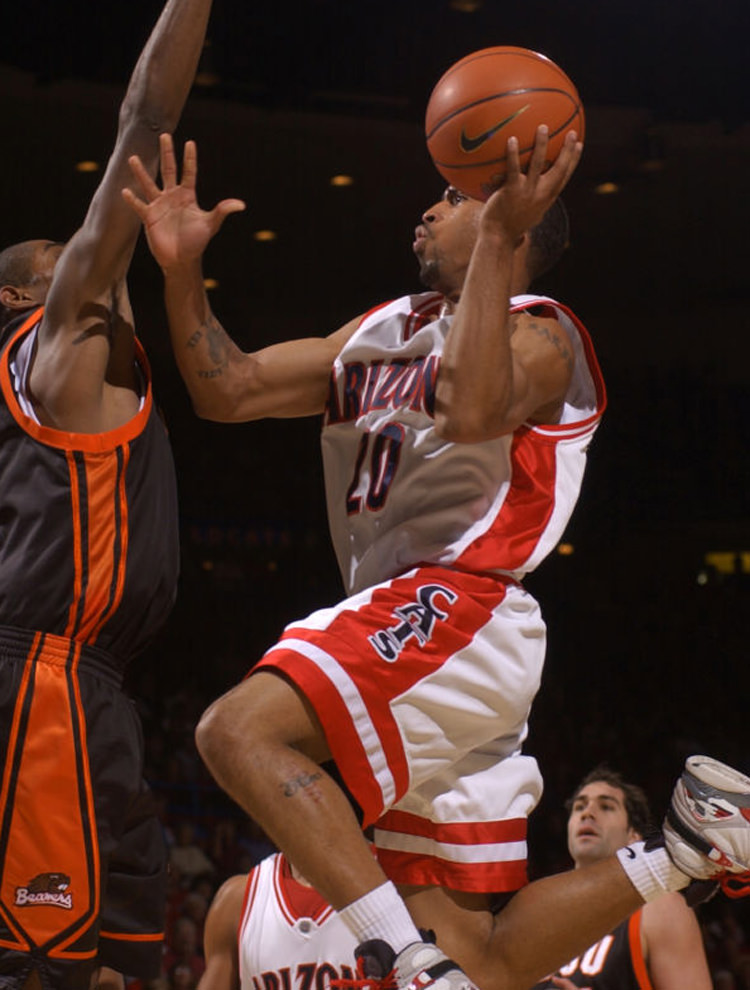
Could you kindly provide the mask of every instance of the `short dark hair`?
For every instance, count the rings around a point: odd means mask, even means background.
[[[643,836],[654,830],[653,820],[647,796],[642,788],[625,780],[621,773],[612,769],[605,764],[600,764],[587,774],[578,785],[572,795],[566,802],[565,807],[570,812],[576,799],[585,786],[595,782],[603,782],[623,792],[625,809],[629,828],[634,830]]]
[[[35,279],[35,271],[32,263],[39,243],[32,241],[26,241],[11,245],[0,252],[0,287],[11,286],[18,288],[31,285]],[[0,328],[4,327],[9,321],[19,315],[18,310],[12,310],[0,304]]]
[[[528,257],[528,267],[531,281],[536,280],[556,265],[570,244],[570,228],[568,212],[561,198],[558,197],[538,224],[529,230],[530,243]]]
[[[0,286],[11,285],[15,287],[27,286],[33,282],[35,275],[33,264],[34,256],[38,246],[38,242],[26,241],[11,245],[0,252]]]

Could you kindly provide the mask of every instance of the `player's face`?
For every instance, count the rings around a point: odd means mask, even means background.
[[[583,787],[574,800],[568,822],[568,849],[577,867],[596,861],[612,854],[617,850],[640,837],[636,831],[629,826],[623,791],[602,781],[595,781]]]
[[[420,278],[424,285],[452,297],[457,297],[462,287],[471,256],[477,237],[480,217],[484,204],[478,200],[470,199],[453,187],[448,187],[440,200],[423,213],[422,222],[416,227],[413,248],[420,266]]]

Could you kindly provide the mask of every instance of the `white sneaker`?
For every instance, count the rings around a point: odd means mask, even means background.
[[[449,959],[436,945],[422,942],[409,945],[396,956],[394,971],[399,990],[458,990],[478,990],[453,960]]]
[[[353,980],[342,979],[330,981],[334,990],[429,990],[478,990],[454,961],[450,960],[436,945],[425,941],[410,944],[397,955],[388,943],[378,938],[361,943],[355,951],[357,971]]]
[[[714,879],[720,881],[726,893],[739,897],[738,884],[750,884],[750,778],[712,758],[704,756],[691,756],[686,762],[685,769],[674,790],[663,828],[667,851],[677,867],[690,877],[697,879]],[[750,894],[750,885],[744,893]]]

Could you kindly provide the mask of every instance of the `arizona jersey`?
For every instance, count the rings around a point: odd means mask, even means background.
[[[453,317],[439,315],[443,297],[435,292],[403,297],[368,313],[334,362],[322,438],[328,508],[332,537],[345,585],[350,594],[391,578],[420,563],[432,563],[472,571],[507,573],[518,579],[538,565],[560,539],[579,494],[589,443],[606,405],[605,388],[589,336],[579,320],[563,305],[545,297],[523,295],[510,300],[513,313],[539,304],[551,309],[570,337],[576,364],[558,424],[525,423],[512,434],[479,443],[451,443],[439,437],[434,427],[435,392],[443,346]]]
[[[567,978],[578,987],[588,990],[653,990],[643,955],[640,936],[642,911],[638,911],[581,955],[559,969],[556,975]],[[533,990],[556,990],[555,986],[549,977],[535,986]]]
[[[288,861],[282,854],[277,853],[264,860],[253,869],[249,876],[238,936],[240,983],[241,990],[328,990],[332,979],[351,979],[355,968],[354,951],[357,944],[355,937],[329,904],[312,888],[305,887],[292,877]]]
[[[6,327],[0,347],[0,475],[4,480],[0,490],[0,625],[40,631],[103,650],[123,663],[140,651],[163,624],[175,597],[178,566],[177,499],[173,461],[166,431],[154,407],[146,355],[138,343],[136,353],[145,391],[141,409],[126,425],[102,434],[77,434],[39,425],[17,389],[16,360],[23,343],[40,324],[42,309]]]

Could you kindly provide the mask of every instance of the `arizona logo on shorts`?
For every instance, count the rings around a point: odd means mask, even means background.
[[[458,597],[455,592],[439,584],[421,586],[417,592],[418,600],[396,608],[393,612],[394,617],[402,620],[398,625],[379,630],[376,634],[367,638],[380,657],[390,663],[395,662],[409,639],[415,637],[421,647],[430,640],[436,620],[445,621],[450,613],[438,607],[435,601],[439,596],[447,600],[448,605],[454,603]]]
[[[68,892],[70,877],[63,873],[53,872],[51,873],[42,873],[31,879],[25,887],[17,887],[15,893],[15,905],[23,907],[44,905],[59,907],[70,911],[73,906],[72,892]]]

